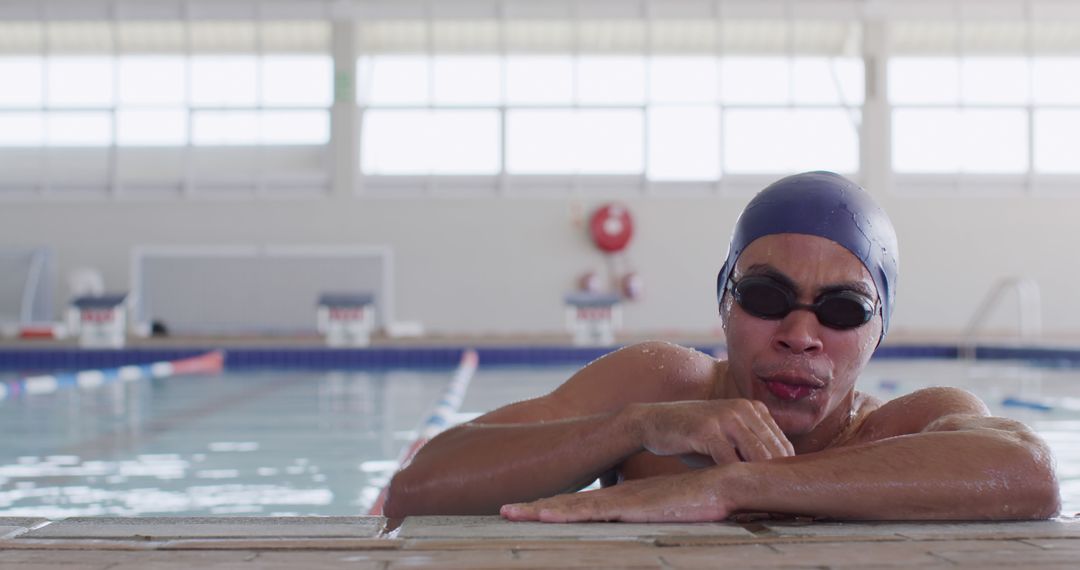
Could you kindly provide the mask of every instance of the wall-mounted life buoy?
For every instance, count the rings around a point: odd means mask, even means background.
[[[633,222],[628,209],[619,204],[609,203],[602,206],[594,211],[589,222],[589,233],[596,247],[607,253],[614,253],[623,250],[629,243],[633,235]]]

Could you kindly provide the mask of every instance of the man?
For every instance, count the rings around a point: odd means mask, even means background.
[[[894,303],[898,267],[896,238],[890,220],[863,189],[837,174],[814,171],[782,179],[756,195],[740,217],[716,285],[729,356],[724,361],[672,344],[650,342],[623,348],[588,365],[549,395],[502,408],[436,436],[393,480],[385,510],[388,516],[501,513],[507,519],[558,522],[595,520],[650,521],[715,521],[740,513],[781,513],[845,519],[1036,519],[1056,515],[1060,501],[1051,455],[1040,438],[1020,422],[990,416],[985,405],[970,393],[954,388],[927,388],[885,403],[855,390],[855,382],[887,330]],[[598,478],[606,488],[573,494]]]

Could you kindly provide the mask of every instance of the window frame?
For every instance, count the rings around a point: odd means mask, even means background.
[[[503,98],[496,104],[440,104],[432,101],[433,85],[427,82],[428,98],[425,102],[391,104],[355,99],[357,142],[362,140],[363,119],[368,111],[388,109],[432,110],[481,109],[498,111],[502,133],[499,143],[501,166],[495,174],[370,174],[364,171],[360,150],[356,156],[354,193],[382,196],[465,195],[515,195],[529,197],[580,194],[615,197],[632,193],[662,196],[698,196],[755,191],[782,174],[775,172],[730,172],[725,168],[724,143],[726,116],[729,112],[747,109],[831,109],[858,113],[861,122],[863,103],[803,103],[790,100],[760,104],[724,102],[720,97],[723,79],[719,73],[724,61],[721,54],[692,54],[712,59],[719,82],[716,99],[708,102],[697,101],[677,102],[653,100],[649,97],[648,85],[652,54],[637,54],[643,60],[645,94],[642,103],[596,103],[571,100],[567,103],[508,103],[505,98],[507,57],[517,54],[489,53],[500,61]],[[641,172],[632,174],[514,173],[507,168],[508,139],[507,115],[514,110],[630,110],[638,112],[641,118]],[[649,111],[653,108],[681,107],[713,107],[719,120],[716,137],[719,152],[716,158],[719,177],[686,180],[649,178]],[[842,173],[855,178],[862,177],[861,129],[857,124],[855,134],[856,170]],[[358,53],[352,67],[357,70],[357,92],[361,91],[359,70],[368,68],[363,59],[374,55]],[[798,57],[769,54],[760,57],[771,57],[791,65]],[[564,53],[559,56],[571,58],[576,83],[578,54]],[[433,54],[408,54],[425,59],[430,78]],[[405,54],[385,54],[389,57],[400,57]],[[865,74],[861,81],[865,93]]]
[[[203,21],[185,20],[178,23],[189,35],[184,44],[164,51],[125,49],[118,42],[125,25],[139,26],[144,20],[131,21],[106,14],[86,19],[86,24],[110,30],[110,45],[93,53],[53,52],[47,40],[51,19],[15,21],[42,31],[38,48],[1,54],[6,57],[29,58],[41,69],[42,91],[35,105],[9,104],[0,109],[0,113],[25,114],[38,113],[46,128],[51,118],[74,112],[91,112],[106,116],[109,124],[108,142],[95,146],[50,145],[47,132],[43,132],[40,144],[11,144],[1,147],[3,151],[37,165],[0,181],[0,199],[115,199],[152,200],[171,197],[225,199],[249,197],[306,196],[330,194],[333,182],[333,136],[334,60],[332,51],[292,52],[257,43],[251,51],[230,54],[255,61],[255,101],[243,106],[205,105],[192,99],[193,64],[197,58],[214,54],[194,49],[190,41],[191,27]],[[218,177],[198,168],[199,163],[222,146],[196,144],[194,126],[197,114],[221,110],[261,113],[316,112],[325,116],[325,140],[319,143],[267,142],[228,146],[228,151],[210,161],[222,162],[223,154],[245,152],[250,159],[245,175],[240,172]],[[264,99],[263,66],[279,57],[288,58],[300,56],[325,59],[327,100],[318,103],[267,105]],[[112,69],[112,96],[108,102],[80,105],[53,105],[49,99],[49,68],[53,58],[96,57]],[[184,93],[176,103],[122,101],[120,74],[127,58],[140,56],[178,58],[183,71]],[[121,118],[127,111],[181,111],[184,115],[184,141],[173,144],[129,144],[121,141]],[[67,175],[55,165],[84,163],[93,156],[94,166],[78,176]],[[148,175],[148,169],[129,166],[148,161],[159,161],[165,176]],[[266,28],[283,22],[249,19],[259,38]],[[330,22],[322,20],[298,20],[300,26],[316,23],[332,34]],[[270,172],[268,166],[286,163],[290,166]],[[272,159],[290,154],[290,162]]]

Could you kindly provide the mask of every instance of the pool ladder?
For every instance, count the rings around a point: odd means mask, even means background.
[[[978,334],[985,323],[992,309],[996,307],[1009,289],[1017,292],[1017,314],[1020,338],[1024,339],[1040,337],[1042,329],[1042,316],[1040,289],[1037,283],[1033,279],[1020,277],[1007,277],[997,281],[991,291],[983,300],[966,327],[959,349],[959,357],[966,359],[973,360],[976,356]]]

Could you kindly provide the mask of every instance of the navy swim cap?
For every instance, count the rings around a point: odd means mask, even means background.
[[[763,236],[787,233],[813,235],[828,239],[844,247],[857,257],[870,272],[881,300],[883,325],[879,344],[887,331],[895,299],[895,291],[898,274],[898,251],[897,238],[890,219],[865,190],[850,180],[831,172],[817,171],[793,175],[775,182],[756,195],[741,214],[734,229],[726,259],[719,273],[717,281],[717,296],[721,303],[728,279],[740,255],[750,243]]]

